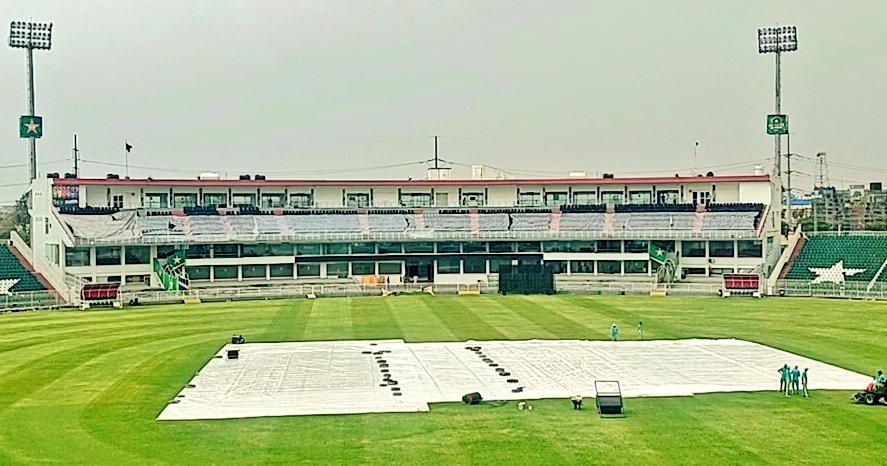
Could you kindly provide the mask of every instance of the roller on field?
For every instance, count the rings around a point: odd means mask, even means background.
[[[851,398],[856,404],[877,405],[875,404],[883,405],[887,405],[887,385],[881,385],[876,387],[876,382],[872,381],[868,385],[865,390],[854,394]]]

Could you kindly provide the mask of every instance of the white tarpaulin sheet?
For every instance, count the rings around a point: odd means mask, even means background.
[[[487,400],[518,400],[595,395],[594,380],[619,380],[625,397],[686,396],[699,393],[777,390],[779,385],[778,369],[784,364],[809,369],[810,389],[858,389],[868,383],[868,377],[816,361],[745,340],[686,340],[630,341],[626,342],[557,340],[409,343],[398,340],[305,342],[226,345],[158,416],[160,420],[213,419],[297,415],[428,411],[428,403],[460,401],[464,393],[479,392]],[[227,349],[239,349],[239,359],[226,359]]]

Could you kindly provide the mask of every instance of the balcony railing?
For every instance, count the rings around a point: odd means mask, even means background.
[[[519,232],[509,231],[472,233],[468,232],[440,231],[425,231],[408,232],[348,233],[308,233],[293,235],[267,234],[241,234],[199,235],[164,234],[121,239],[110,238],[98,239],[75,238],[76,245],[162,244],[241,242],[269,243],[284,242],[357,242],[382,241],[424,241],[435,240],[446,241],[453,240],[472,241],[495,240],[587,240],[610,239],[663,240],[688,239],[761,239],[757,231],[712,231],[704,232],[653,230],[627,230],[609,233],[601,231],[577,231],[553,233],[546,231],[525,231]]]

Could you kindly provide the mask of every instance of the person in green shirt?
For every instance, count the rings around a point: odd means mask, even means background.
[[[640,341],[644,339],[644,326],[642,321],[639,321],[638,325],[637,330],[639,337]]]
[[[808,388],[808,368],[805,368],[801,374],[801,385],[802,393],[805,398],[809,397]]]
[[[613,323],[610,329],[610,336],[612,341],[618,341],[618,337],[619,331],[617,325]]]
[[[885,384],[887,384],[887,376],[880,369],[874,379],[875,385],[874,390],[879,391],[884,388]]]
[[[781,373],[780,386],[780,391],[784,393],[786,397],[790,397],[790,393],[791,371],[789,366],[790,365],[786,364],[777,371]]]
[[[801,373],[797,365],[790,371],[791,379],[791,390],[793,394],[800,394],[800,385],[799,387],[800,377]]]

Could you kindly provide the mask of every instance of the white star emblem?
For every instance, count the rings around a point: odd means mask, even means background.
[[[661,256],[665,254],[664,250],[663,250],[660,248],[659,247],[656,251],[656,254],[657,256]]]
[[[830,282],[828,283],[843,284],[846,278],[863,272],[867,269],[861,268],[844,268],[844,260],[840,260],[831,267],[825,268],[810,267],[809,270],[818,276],[809,283],[812,284],[823,283]]]
[[[29,122],[25,124],[28,133],[34,133],[36,134],[40,124],[37,123],[36,124],[32,118]]]
[[[0,295],[11,295],[10,289],[21,280],[18,278],[9,278],[7,279],[0,279]]]
[[[175,256],[173,259],[173,263],[174,262],[177,264],[181,262],[182,260],[183,259],[179,256]]]

